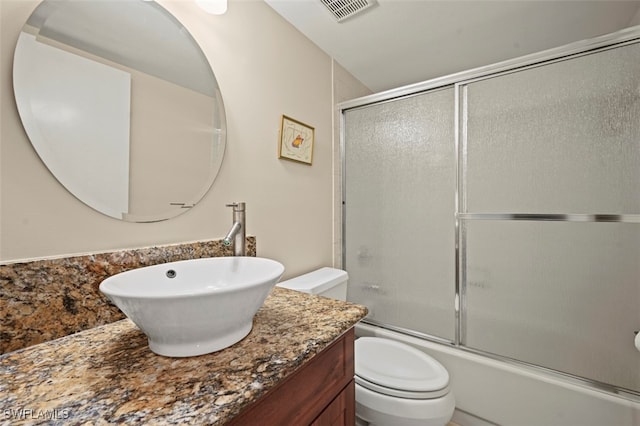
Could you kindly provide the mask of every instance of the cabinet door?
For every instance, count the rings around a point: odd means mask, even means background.
[[[349,384],[313,422],[311,426],[353,426],[355,423],[355,382],[352,380]]]

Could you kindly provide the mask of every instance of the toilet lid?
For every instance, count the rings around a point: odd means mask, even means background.
[[[408,398],[431,398],[441,396],[446,393],[449,382],[449,375],[446,369],[437,361],[428,355],[409,345],[388,339],[372,337],[361,337],[355,341],[355,364],[356,382],[371,390],[395,396],[400,396]]]

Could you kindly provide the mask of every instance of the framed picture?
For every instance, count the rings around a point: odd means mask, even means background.
[[[278,158],[282,158],[299,162],[311,165],[313,156],[314,134],[314,128],[284,115],[282,117],[280,133],[279,154]]]

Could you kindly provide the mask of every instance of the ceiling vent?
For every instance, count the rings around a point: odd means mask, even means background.
[[[370,8],[376,4],[375,0],[320,0],[322,3],[330,12],[338,22],[341,22],[360,13],[361,13]]]

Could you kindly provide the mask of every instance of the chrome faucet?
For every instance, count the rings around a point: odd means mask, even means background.
[[[245,246],[246,234],[245,205],[244,201],[238,203],[233,203],[225,205],[233,208],[233,224],[227,235],[223,240],[223,244],[226,246],[234,245],[234,256],[246,256],[246,250]]]

